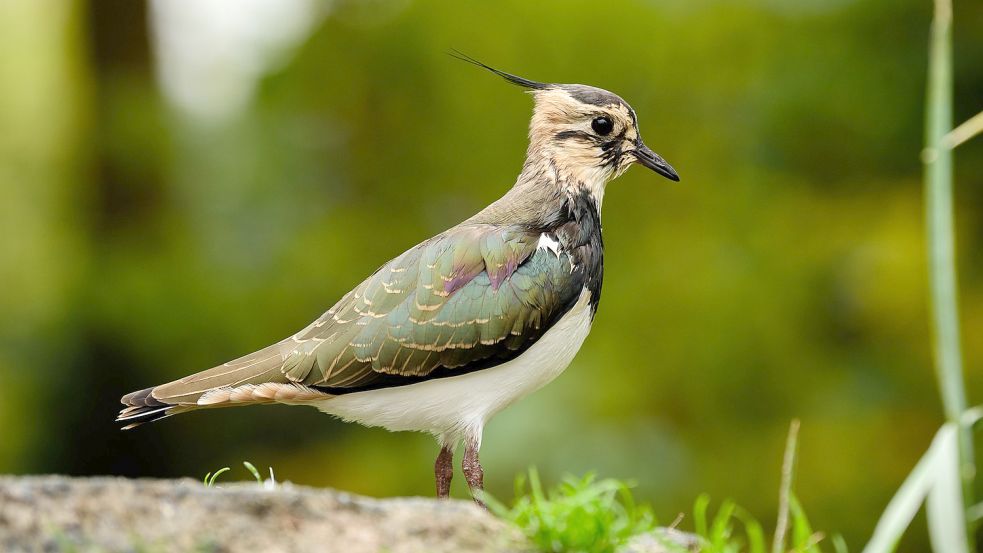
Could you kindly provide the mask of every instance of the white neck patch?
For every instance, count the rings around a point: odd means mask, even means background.
[[[558,257],[560,253],[560,243],[546,233],[541,233],[536,249],[541,249],[551,251]]]

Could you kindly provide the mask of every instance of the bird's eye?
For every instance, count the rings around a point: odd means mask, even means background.
[[[611,120],[606,117],[602,116],[593,119],[591,123],[592,129],[598,134],[603,136],[608,134],[612,132],[613,128],[613,124]]]

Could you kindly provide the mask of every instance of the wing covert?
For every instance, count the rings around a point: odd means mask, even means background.
[[[283,373],[290,381],[332,389],[334,393],[411,382],[437,375],[453,375],[512,358],[533,343],[575,302],[583,287],[583,276],[573,271],[569,256],[537,247],[540,235],[520,229],[504,229],[490,225],[468,225],[451,230],[413,248],[381,267],[316,321],[290,339],[282,342],[284,360]]]

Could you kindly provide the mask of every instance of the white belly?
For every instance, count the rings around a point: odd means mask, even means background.
[[[440,378],[403,386],[341,395],[314,404],[321,411],[369,426],[379,426],[394,431],[423,431],[432,433],[444,443],[452,444],[463,439],[480,441],[483,426],[493,415],[525,395],[537,390],[557,377],[570,363],[589,332],[592,318],[589,306],[589,292],[585,289],[574,307],[567,313],[534,344],[516,358],[497,366],[453,377]]]

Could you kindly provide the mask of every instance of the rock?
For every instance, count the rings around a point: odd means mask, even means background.
[[[139,552],[146,553],[195,552],[208,553],[240,552],[407,553],[520,552],[533,550],[517,529],[467,501],[424,498],[373,499],[332,490],[281,484],[270,490],[254,483],[230,483],[211,488],[191,479],[167,480],[41,476],[33,477],[0,477],[0,553],[46,552]],[[673,553],[697,550],[696,538],[677,530],[663,528],[635,538],[623,551],[627,553]]]
[[[133,480],[118,478],[71,478],[56,476],[38,477],[0,477],[0,551],[10,553],[52,551],[146,551],[154,553],[203,551],[212,552],[305,552],[310,551],[348,553],[371,552],[407,553],[420,552],[484,552],[521,551],[527,549],[517,530],[467,501],[439,501],[421,498],[373,499],[330,490],[283,484],[269,491],[256,484],[226,484],[211,489],[194,480]]]

